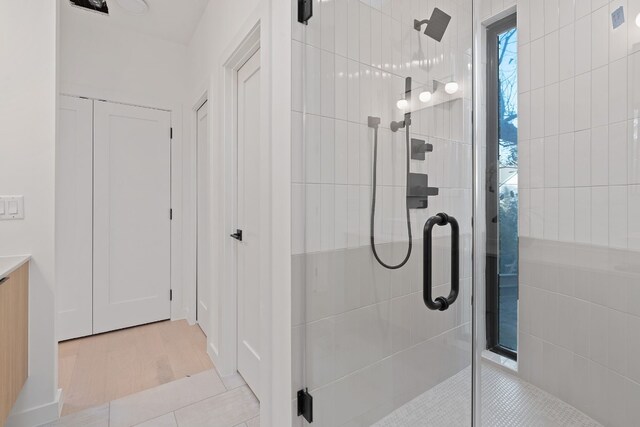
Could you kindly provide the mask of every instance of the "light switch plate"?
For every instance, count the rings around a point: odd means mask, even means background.
[[[0,220],[15,220],[24,219],[24,197],[19,195],[20,196],[0,196]]]

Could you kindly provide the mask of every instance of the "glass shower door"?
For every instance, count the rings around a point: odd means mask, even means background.
[[[294,425],[306,425],[312,416],[314,426],[463,426],[471,424],[472,122],[472,0],[442,1],[373,0],[322,0],[313,3],[313,16],[305,23],[293,22],[292,65],[292,251],[294,396]]]

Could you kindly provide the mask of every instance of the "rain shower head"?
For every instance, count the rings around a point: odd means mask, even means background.
[[[436,7],[432,13],[431,17],[422,21],[414,20],[414,29],[421,31],[422,25],[426,24],[424,34],[439,42],[441,41],[452,17]]]

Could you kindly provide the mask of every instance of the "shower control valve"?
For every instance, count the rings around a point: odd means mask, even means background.
[[[428,143],[423,140],[412,138],[411,141],[411,159],[416,160],[426,160],[425,153],[432,152],[433,150],[433,145]]]

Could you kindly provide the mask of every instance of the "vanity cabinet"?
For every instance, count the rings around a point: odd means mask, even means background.
[[[28,295],[29,263],[27,262],[5,275],[0,275],[0,409],[0,426],[4,426],[7,418],[27,378],[28,372]]]

